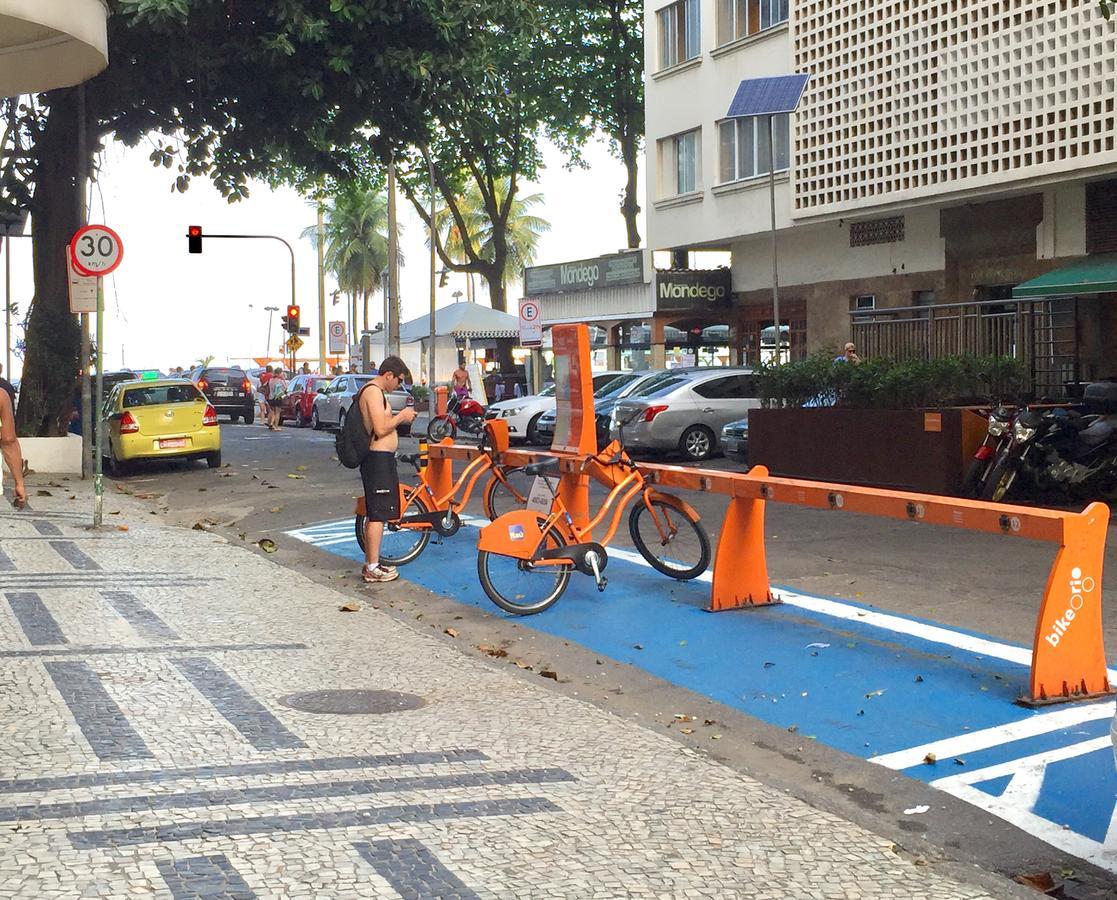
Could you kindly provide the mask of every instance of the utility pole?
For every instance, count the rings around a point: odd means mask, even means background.
[[[436,201],[433,157],[427,152],[431,196],[430,201],[430,301],[429,321],[430,329],[428,366],[429,370],[428,387],[431,392],[430,397],[434,396],[436,369],[436,345],[437,341],[436,318],[436,252],[435,229]]]
[[[399,284],[399,262],[398,229],[396,202],[396,183],[394,155],[389,161],[387,181],[388,185],[388,278],[387,315],[384,325],[387,337],[386,354],[399,356],[400,351]]]
[[[324,250],[325,237],[323,204],[319,202],[317,208],[318,264],[319,334],[319,350],[320,374],[328,374],[328,364],[326,356],[327,348],[327,336],[325,287]]]

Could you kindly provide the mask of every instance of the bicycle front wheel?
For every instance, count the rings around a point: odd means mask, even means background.
[[[494,521],[501,515],[512,510],[525,508],[534,478],[524,474],[522,468],[509,468],[501,467],[502,479],[493,474],[488,481],[483,498],[484,511],[490,521]]]
[[[419,493],[401,512],[400,521],[385,523],[380,551],[380,562],[390,565],[403,565],[413,561],[426,549],[431,537],[431,528],[416,528],[404,527],[410,518],[432,510],[426,495]]]
[[[651,511],[641,497],[633,506],[629,519],[629,529],[634,544],[640,553],[657,571],[679,580],[690,580],[704,573],[709,565],[711,552],[709,538],[699,520],[693,519],[663,499],[650,500]]]
[[[529,562],[497,554],[490,551],[479,551],[477,561],[478,574],[485,593],[498,607],[512,614],[521,616],[535,614],[546,610],[558,600],[568,585],[572,567],[568,564],[533,565]],[[543,546],[546,550],[566,546],[566,541],[556,528],[551,528],[545,533]]]

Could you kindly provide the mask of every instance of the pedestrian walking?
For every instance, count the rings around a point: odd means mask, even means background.
[[[268,385],[273,373],[272,365],[268,365],[259,377],[259,389],[258,389],[260,409],[260,417],[263,424],[268,425],[270,408],[268,404]]]
[[[23,476],[23,462],[21,450],[15,428],[14,392],[5,380],[7,386],[0,390],[0,454],[10,473],[14,483],[13,504],[16,508],[21,508],[26,504],[27,496]],[[2,490],[2,481],[0,481],[0,490]]]
[[[287,394],[287,382],[282,367],[277,367],[268,382],[267,394],[268,400],[268,426],[270,430],[279,430],[281,423],[281,412],[283,400]]]
[[[385,583],[399,578],[396,567],[382,565],[379,560],[380,548],[385,523],[399,518],[399,483],[395,455],[398,445],[397,428],[402,424],[411,424],[417,416],[414,407],[406,407],[393,416],[387,394],[401,386],[410,372],[399,357],[390,356],[381,361],[378,374],[358,393],[357,400],[363,423],[369,435],[368,453],[360,466],[366,508],[365,537],[366,556],[361,578],[368,583]]]

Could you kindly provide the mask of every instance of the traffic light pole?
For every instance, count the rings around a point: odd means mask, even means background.
[[[267,239],[279,241],[285,245],[290,253],[291,261],[291,305],[297,305],[296,292],[296,280],[295,255],[292,247],[288,241],[276,235],[252,234],[213,234],[205,233],[204,240],[217,239]],[[291,356],[293,369],[294,354]]]

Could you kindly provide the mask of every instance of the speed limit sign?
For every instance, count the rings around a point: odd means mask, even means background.
[[[105,225],[87,225],[77,231],[70,244],[70,254],[75,269],[81,274],[88,276],[104,276],[115,270],[120,263],[123,253],[122,241],[115,231]]]

